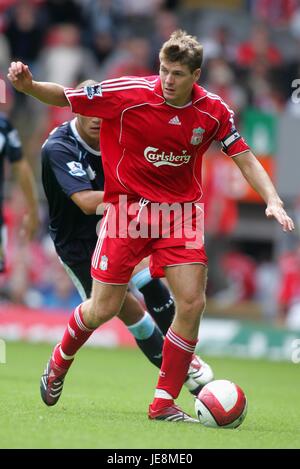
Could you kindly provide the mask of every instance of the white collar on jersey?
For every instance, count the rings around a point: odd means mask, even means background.
[[[101,152],[99,151],[97,151],[88,145],[82,138],[79,134],[76,127],[76,119],[78,118],[74,118],[70,123],[70,126],[75,138],[80,142],[85,149],[94,155],[99,156],[101,156]]]
[[[171,104],[166,101],[165,100],[165,104],[169,106],[174,108],[181,109],[188,107],[192,105],[192,101],[191,101],[186,104],[182,106],[176,106]]]

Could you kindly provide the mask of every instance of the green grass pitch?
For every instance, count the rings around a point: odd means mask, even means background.
[[[17,343],[7,343],[7,364],[0,364],[0,448],[107,448],[111,449],[152,448],[162,449],[223,448],[300,448],[300,414],[299,397],[300,381],[299,364],[220,358],[206,358],[213,367],[216,379],[230,379],[242,387],[247,395],[249,404],[247,417],[241,427],[235,430],[208,429],[200,425],[148,421],[147,408],[152,398],[157,378],[157,370],[147,362],[139,351],[134,349],[96,349],[86,347],[80,351],[66,380],[63,394],[58,404],[50,409],[42,403],[39,393],[39,379],[51,350],[49,345]],[[193,399],[184,387],[177,402],[188,412],[194,413]]]

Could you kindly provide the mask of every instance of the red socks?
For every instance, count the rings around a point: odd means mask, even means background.
[[[73,360],[75,354],[78,350],[88,339],[95,329],[90,329],[85,326],[81,310],[81,304],[75,310],[71,316],[60,345],[60,347],[56,347],[54,354],[54,360],[57,365],[62,368],[69,368]]]
[[[173,401],[171,400],[177,398],[187,375],[188,370],[197,341],[190,341],[174,333],[170,327],[165,338],[163,349],[163,360],[159,375],[159,378],[155,393],[155,398],[151,406],[154,410],[172,405]]]

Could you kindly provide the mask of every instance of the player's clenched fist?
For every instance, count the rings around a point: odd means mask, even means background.
[[[23,63],[19,61],[17,62],[12,62],[8,70],[7,76],[9,80],[12,84],[18,91],[26,93],[29,92],[32,86],[32,75],[29,69],[28,65],[23,64]]]

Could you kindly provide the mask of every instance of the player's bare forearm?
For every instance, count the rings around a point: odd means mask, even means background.
[[[281,224],[284,231],[292,231],[294,228],[293,220],[289,217],[283,207],[284,205],[277,192],[269,176],[261,164],[251,151],[249,151],[233,157],[233,159],[250,185],[263,199],[267,203],[266,214],[267,217],[273,217]]]
[[[31,96],[46,104],[55,106],[64,107],[70,105],[64,93],[64,87],[60,85],[54,83],[46,82],[39,82],[33,81],[31,90],[25,93]]]
[[[34,81],[29,67],[21,62],[12,62],[9,68],[7,76],[9,80],[15,88],[18,91],[31,96],[46,104],[63,107],[69,105],[68,101],[64,93],[64,87],[55,83]]]
[[[263,199],[267,204],[271,199],[279,201],[277,202],[283,204],[269,176],[261,164],[255,156],[249,151],[233,157],[233,160],[237,165],[245,178],[251,186]]]
[[[85,190],[72,194],[71,198],[73,201],[86,215],[99,214],[100,205],[103,203],[103,199],[104,191]]]

